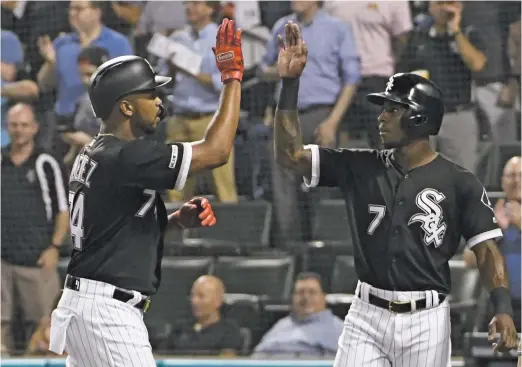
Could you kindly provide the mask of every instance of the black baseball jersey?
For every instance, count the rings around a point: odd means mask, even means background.
[[[167,213],[163,202],[156,190],[174,189],[181,190],[185,183],[191,162],[192,146],[185,143],[166,145],[147,140],[122,141],[111,135],[98,135],[77,157],[70,176],[69,188],[70,221],[73,246],[72,257],[68,267],[68,273],[75,276],[105,282],[126,289],[135,290],[147,295],[155,293],[160,283],[164,233],[167,223]]]
[[[415,291],[434,290],[448,294],[451,289],[449,262],[457,250],[463,236],[469,248],[486,240],[501,237],[503,232],[498,228],[486,191],[478,179],[470,172],[439,155],[428,164],[402,173],[393,162],[393,150],[378,150],[325,149],[313,145],[306,147],[312,150],[312,182],[305,182],[310,186],[320,186],[339,187],[344,195],[351,226],[354,232],[354,252],[356,271],[360,280],[382,289],[404,291]]]

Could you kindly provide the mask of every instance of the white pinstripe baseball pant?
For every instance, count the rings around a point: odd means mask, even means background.
[[[344,322],[344,328],[339,340],[337,353],[333,367],[415,367],[419,366],[432,367],[451,367],[450,310],[446,299],[440,306],[437,291],[407,292],[388,291],[372,287],[368,284],[359,282],[356,293],[361,298],[356,298],[352,304]],[[427,298],[427,309],[401,314],[396,314],[368,303],[368,297],[369,293],[387,300],[408,301],[423,298]]]
[[[143,321],[143,313],[133,306],[141,299],[141,294],[134,291],[134,298],[127,303],[122,302],[112,298],[115,287],[109,284],[80,278],[80,287],[78,291],[65,288],[57,308],[52,313],[49,351],[62,355],[64,348],[68,355],[66,362],[67,367],[156,367],[148,337],[148,333]]]

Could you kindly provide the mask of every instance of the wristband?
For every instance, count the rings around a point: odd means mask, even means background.
[[[52,243],[50,247],[57,249],[59,251],[61,251],[61,246],[56,244]]]
[[[279,97],[277,108],[280,110],[297,110],[297,106],[299,85],[299,78],[282,78],[282,85]]]
[[[497,314],[507,314],[511,316],[513,315],[512,303],[511,302],[511,297],[508,289],[504,287],[498,287],[491,290],[490,295],[490,300],[493,305],[494,313]]]

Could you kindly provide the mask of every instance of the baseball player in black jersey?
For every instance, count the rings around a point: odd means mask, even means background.
[[[64,350],[68,353],[67,366],[110,366],[115,367],[156,366],[143,319],[143,315],[160,283],[164,233],[169,224],[184,227],[212,225],[215,221],[210,205],[203,199],[194,199],[169,216],[157,191],[171,189],[181,190],[188,175],[225,164],[229,156],[238,124],[243,63],[241,47],[241,30],[235,31],[233,22],[225,19],[218,30],[215,52],[217,65],[222,74],[223,87],[220,105],[204,139],[195,143],[160,144],[143,138],[154,132],[157,124],[165,115],[165,109],[157,95],[157,88],[169,82],[171,78],[156,75],[147,60],[136,56],[124,56],[110,60],[99,67],[91,79],[89,94],[94,112],[103,121],[101,132],[79,154],[72,169],[69,195],[71,235],[74,248],[61,300],[52,315],[50,350],[61,355]]]
[[[490,324],[491,336],[501,333],[494,349],[501,351],[515,348],[517,343],[504,260],[494,240],[503,235],[498,227],[485,189],[474,175],[436,153],[429,145],[429,136],[438,134],[445,110],[441,92],[435,84],[415,74],[397,74],[391,77],[384,92],[368,95],[369,102],[382,106],[382,112],[378,118],[380,134],[385,150],[324,149],[316,145],[302,146],[297,107],[299,79],[307,60],[307,50],[297,25],[290,22],[285,27],[285,44],[281,38],[278,65],[282,86],[275,118],[275,155],[279,164],[303,176],[307,186],[339,187],[344,195],[352,227],[355,233],[354,248],[355,264],[359,282],[356,292],[357,297],[347,314],[334,367],[361,366],[451,366],[450,317],[447,297],[451,290],[450,275],[448,262],[457,250],[462,236],[475,254],[483,283],[489,289],[496,316]]]

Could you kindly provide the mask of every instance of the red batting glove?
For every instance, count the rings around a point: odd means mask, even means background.
[[[200,211],[198,216],[201,221],[200,226],[204,227],[207,226],[213,226],[216,222],[216,218],[211,205],[207,198],[203,198],[197,197],[190,200],[189,202],[197,205]]]
[[[173,213],[173,217],[177,219],[177,223],[183,228],[209,227],[215,225],[216,219],[213,211],[208,199],[200,197],[196,197],[183,204],[179,210]]]
[[[238,29],[234,31],[234,21],[225,18],[218,29],[216,39],[216,46],[212,48],[216,58],[217,66],[222,75],[221,81],[224,83],[234,79],[242,82],[242,80],[244,69],[244,65],[241,44],[241,36],[242,30]]]

